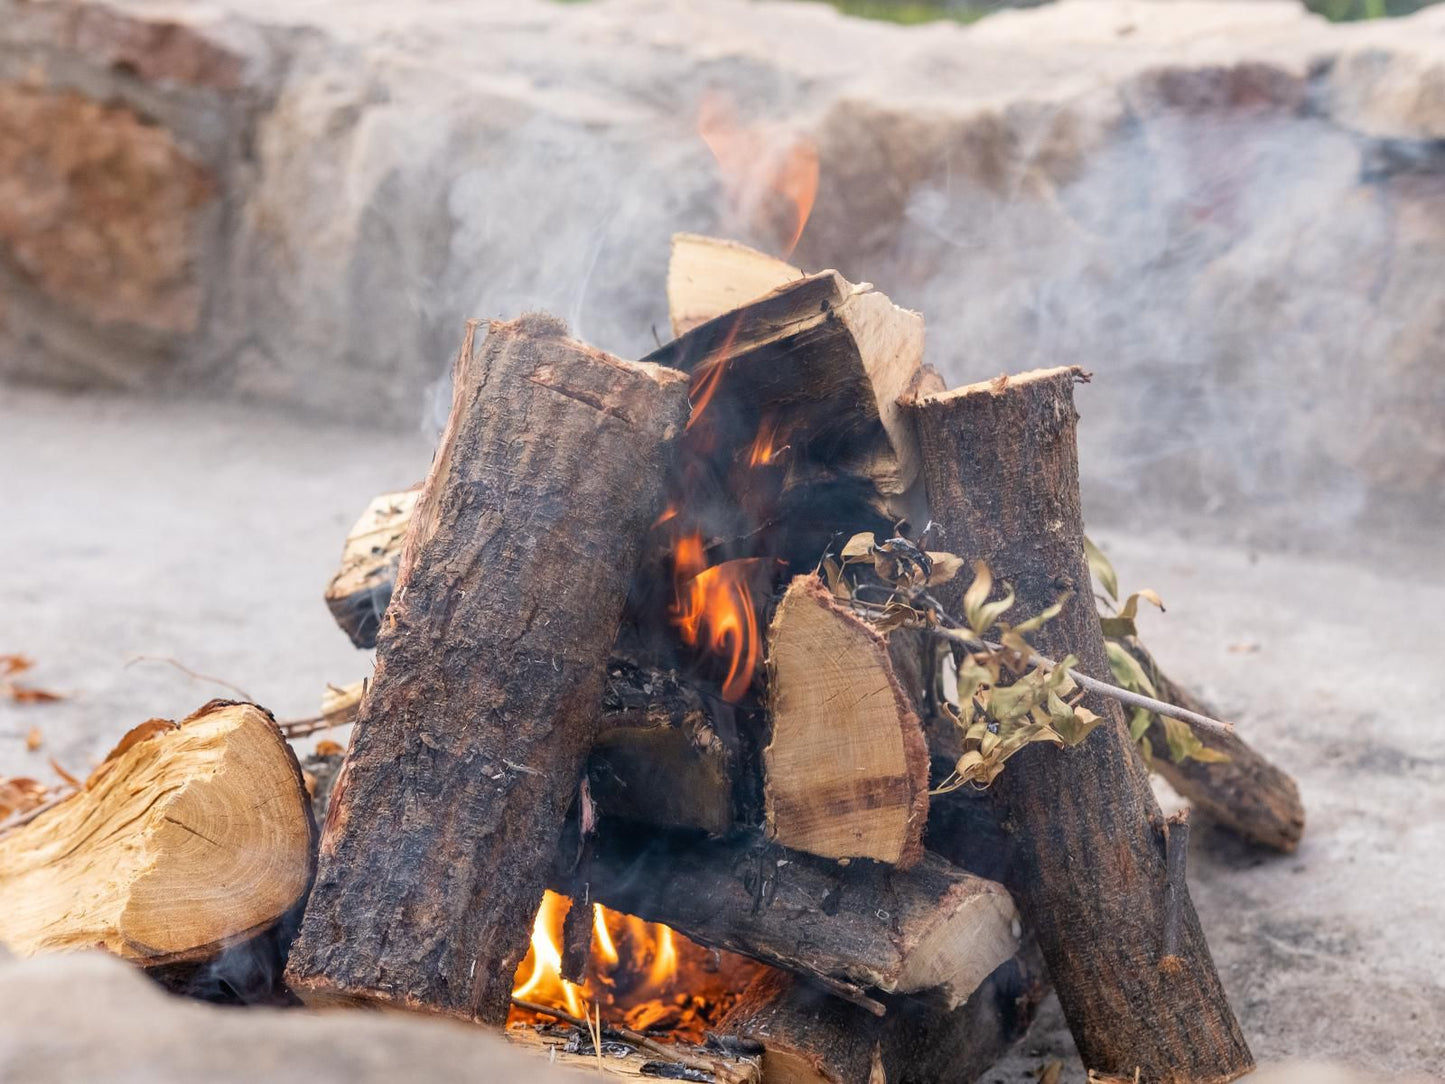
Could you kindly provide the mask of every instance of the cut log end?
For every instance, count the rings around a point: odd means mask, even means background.
[[[269,715],[253,705],[214,700],[175,727],[151,728],[148,738],[121,745],[80,791],[28,824],[0,838],[0,944],[21,955],[99,947],[146,966],[199,961],[215,955],[221,948],[272,927],[303,898],[311,877],[314,828],[299,764]]]
[[[796,577],[778,607],[770,629],[769,667],[772,735],[764,754],[766,815],[770,832],[785,846],[830,858],[862,857],[906,867],[919,861],[928,807],[928,755],[921,724],[891,667],[886,642],[853,614],[840,607],[816,575]]]

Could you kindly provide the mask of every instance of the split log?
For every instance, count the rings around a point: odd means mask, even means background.
[[[793,281],[742,307],[705,322],[649,355],[645,360],[691,373],[699,412],[724,417],[720,428],[752,437],[766,424],[776,424],[785,440],[811,460],[870,479],[886,497],[904,494],[918,474],[917,444],[899,409],[897,398],[916,387],[922,371],[923,321],[919,314],[899,308],[869,285],[854,286],[833,270]]]
[[[947,1012],[914,1000],[889,997],[886,1017],[879,1018],[792,975],[779,971],[766,972],[753,982],[719,1026],[720,1033],[762,1044],[764,1078],[771,1084],[869,1084],[879,1080],[892,1084],[936,1084],[939,1080],[968,1084],[983,1075],[1025,1034],[1047,989],[1038,967],[1020,954],[1000,965],[961,1007]]]
[[[967,874],[935,856],[926,856],[909,872],[861,860],[845,866],[752,839],[706,840],[689,833],[627,832],[605,822],[590,860],[590,897],[610,908],[667,925],[699,943],[744,955],[810,977],[859,1001],[865,989],[930,996],[952,1009],[963,1002],[994,969],[1018,949],[1018,918],[1009,894],[995,883]]]
[[[740,243],[691,233],[679,233],[672,236],[667,282],[667,294],[672,333],[676,337],[709,320],[740,307],[791,281],[804,277],[804,271]]]
[[[1013,832],[1012,867],[1007,881],[1040,945],[1082,1058],[1091,1070],[1173,1084],[1232,1080],[1253,1068],[1251,1055],[1222,989],[1194,908],[1185,894],[1178,907],[1180,968],[1161,968],[1166,882],[1162,819],[1140,758],[1131,753],[1122,715],[1114,702],[1092,695],[1085,703],[1106,720],[1082,745],[1066,750],[1033,744],[1014,756],[992,789]],[[1073,385],[1083,372],[1070,366],[1004,378],[917,399],[908,408],[916,423],[932,515],[944,526],[950,548],[987,562],[998,580],[1012,584],[1020,617],[1037,613],[1072,591],[1060,615],[1033,636],[1039,652],[1057,658],[1074,653],[1081,672],[1107,681],[1109,672],[1084,553],[1078,486]],[[967,578],[959,578],[936,591],[945,608],[959,614]]]
[[[347,534],[340,567],[324,593],[327,606],[338,624],[358,648],[374,648],[379,625],[390,600],[402,546],[420,490],[384,494],[374,499]]]
[[[607,663],[644,535],[661,508],[672,443],[688,419],[687,385],[680,373],[617,359],[568,338],[557,320],[531,316],[493,325],[474,354],[471,325],[455,370],[452,412],[410,524],[392,598],[378,637],[378,658],[323,831],[316,882],[288,968],[288,983],[311,1002],[367,1000],[502,1024],[514,973],[522,959],[560,833],[593,740]]]
[[[1198,810],[1252,842],[1286,853],[1295,851],[1305,826],[1305,814],[1296,782],[1236,734],[1198,733],[1204,745],[1229,757],[1225,762],[1206,762],[1190,758],[1176,764],[1173,760],[1162,728],[1156,724],[1147,731],[1154,769]],[[1206,716],[1218,717],[1217,711],[1164,674],[1151,654],[1135,637],[1118,641],[1138,661],[1162,700]]]
[[[315,831],[299,764],[268,713],[252,705],[216,700],[179,723],[154,719],[132,730],[79,790],[27,823],[0,836],[0,945],[22,955],[100,947],[146,967],[171,966],[212,959],[225,949],[266,932],[302,902],[310,882]]]
[[[890,663],[886,641],[838,602],[816,575],[796,576],[779,604],[770,628],[768,662],[771,739],[764,751],[766,817],[769,834],[784,846],[829,858],[868,858],[906,868],[920,860],[928,807],[928,754],[920,722]]]

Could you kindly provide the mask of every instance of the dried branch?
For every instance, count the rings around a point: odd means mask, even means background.
[[[1203,732],[1218,736],[1234,734],[1234,724],[1213,719],[1177,706],[1109,684],[1072,669],[1069,676],[1081,687],[1096,694],[1111,698],[1122,704],[1178,719]],[[918,628],[932,635],[975,651],[1003,651],[1002,645],[978,638],[963,630],[953,621],[929,597],[924,600],[934,606],[939,622],[909,621],[906,626]],[[1058,666],[1055,661],[1037,654],[1031,654],[1027,661],[1031,668],[1051,670]],[[866,602],[855,598],[847,601],[852,606],[881,613],[886,607],[882,604]]]

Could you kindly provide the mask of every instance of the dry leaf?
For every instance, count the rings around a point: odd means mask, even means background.
[[[0,655],[0,695],[19,703],[36,703],[57,701],[63,698],[62,694],[39,688],[20,684],[10,679],[14,675],[30,669],[35,665],[29,658],[18,654]]]
[[[327,757],[341,755],[344,751],[343,745],[333,740],[325,739],[318,742],[315,748],[315,754],[318,756]]]
[[[952,580],[962,568],[964,564],[963,558],[951,553],[939,551],[927,551],[927,555],[932,562],[932,568],[927,581],[927,586],[935,586]]]
[[[49,788],[36,780],[24,777],[17,777],[8,779],[0,778],[0,819],[28,812],[44,804],[49,799]]]
[[[1064,1066],[1061,1060],[1053,1060],[1041,1068],[1038,1074],[1039,1084],[1059,1084]]]
[[[40,749],[44,742],[42,731],[37,727],[33,727],[27,734],[25,742],[27,751],[34,752]]]

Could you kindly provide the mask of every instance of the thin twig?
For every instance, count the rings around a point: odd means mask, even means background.
[[[1068,674],[1079,685],[1086,690],[1115,700],[1122,704],[1181,720],[1197,730],[1219,737],[1232,735],[1235,729],[1233,724],[1208,717],[1178,706],[1133,692],[1091,677],[1072,668]],[[919,628],[935,636],[977,651],[983,650],[1000,651],[1001,644],[978,638],[963,630],[930,623],[908,622],[909,626]],[[1055,669],[1058,664],[1053,660],[1037,654],[1030,654],[1027,661],[1030,666],[1047,670]],[[849,601],[851,605],[881,612],[885,605],[854,599]]]
[[[643,1034],[617,1024],[609,1024],[603,1030],[619,1036],[638,1048],[665,1059],[701,1071],[727,1077],[732,1075],[725,1063],[692,1057],[653,1040]],[[513,1005],[530,1012],[549,1016],[580,1028],[592,1029],[590,1021],[561,1010],[513,996],[509,999]]]
[[[222,679],[196,672],[170,656],[159,656],[142,654],[132,657],[122,666],[127,669],[136,662],[145,661],[156,661],[166,663],[174,667],[193,679],[213,683],[237,693],[244,701],[255,703],[254,699],[249,693],[237,686]]]

